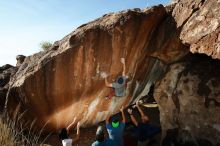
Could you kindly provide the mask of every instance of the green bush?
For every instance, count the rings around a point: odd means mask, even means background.
[[[52,43],[48,41],[42,41],[44,42],[40,43],[40,47],[45,51],[49,49],[52,45]]]

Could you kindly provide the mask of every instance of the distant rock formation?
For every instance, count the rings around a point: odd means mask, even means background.
[[[21,65],[24,61],[26,57],[27,56],[21,55],[17,55],[16,58],[17,62],[16,67],[20,67]]]
[[[50,50],[27,57],[20,67],[17,73],[11,81],[10,95],[8,98],[8,110],[13,109],[19,102],[23,109],[28,109],[27,115],[28,119],[32,119],[37,118],[37,124],[42,125],[48,122],[48,129],[59,129],[70,123],[75,115],[81,119],[84,126],[93,125],[105,119],[110,112],[118,112],[122,105],[127,105],[143,95],[146,95],[149,87],[164,72],[166,67],[164,63],[172,63],[185,55],[189,52],[181,43],[176,32],[174,23],[164,7],[161,5],[145,10],[129,10],[116,13],[108,14],[94,21],[80,27],[60,41],[55,43]],[[128,85],[126,97],[115,97],[110,100],[106,100],[105,96],[109,93],[110,89],[105,87],[104,80],[101,76],[102,71],[110,74],[109,81],[113,81],[116,77],[122,73],[122,65],[119,60],[124,56],[127,66],[126,71],[130,78]],[[168,52],[172,49],[172,53]]]
[[[12,66],[8,64],[5,65],[1,67],[0,68],[0,101],[1,99],[0,106],[0,112],[4,112],[3,111],[5,104],[6,95],[9,87],[9,83],[11,76],[12,76],[16,73],[17,69],[17,68]]]
[[[7,64],[1,67],[0,68],[0,100],[1,98],[0,107],[0,112],[2,113],[4,109],[6,98],[7,93],[9,88],[9,83],[10,79],[14,76],[18,69],[24,61],[25,57],[24,55],[18,55],[16,56],[17,64],[16,62],[16,67],[15,67],[11,65]]]
[[[196,1],[192,0],[179,0],[165,7],[161,5],[142,10],[138,9],[122,11],[118,13],[111,13],[81,26],[61,40],[56,42],[49,50],[26,57],[16,74],[10,81],[10,88],[6,102],[7,110],[11,113],[18,104],[20,104],[21,109],[27,111],[25,119],[30,120],[36,119],[37,126],[41,127],[47,122],[46,130],[56,130],[68,125],[75,115],[82,120],[83,126],[88,126],[93,125],[105,119],[108,113],[114,112],[118,112],[122,105],[126,106],[148,93],[150,87],[154,83],[154,96],[159,105],[161,122],[163,133],[163,138],[165,138],[168,131],[175,130],[176,140],[183,142],[200,140],[205,141],[210,141],[213,145],[219,142],[220,129],[219,108],[220,86],[219,70],[220,48],[219,23],[220,19],[219,14],[220,3],[215,0],[200,0]],[[104,99],[110,89],[104,86],[104,79],[100,76],[103,71],[110,75],[109,80],[113,81],[117,76],[121,74],[122,68],[120,61],[120,57],[124,57],[127,65],[126,71],[130,78],[127,89],[127,93],[125,97],[114,97],[110,100]],[[201,53],[207,55],[195,54],[191,53]]]

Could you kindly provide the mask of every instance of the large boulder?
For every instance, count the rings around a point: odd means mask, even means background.
[[[81,120],[84,126],[93,125],[105,119],[110,112],[118,112],[122,105],[126,106],[142,96],[147,95],[150,85],[153,83],[163,74],[166,68],[166,63],[171,63],[176,61],[187,54],[189,50],[183,45],[178,37],[174,20],[166,9],[161,5],[148,9],[141,10],[137,9],[108,14],[90,23],[81,26],[61,40],[57,42],[47,51],[38,53],[28,57],[24,61],[12,81],[7,102],[8,111],[13,110],[16,105],[20,104],[22,109],[26,110],[26,118],[29,120],[36,119],[36,124],[40,127],[47,123],[46,129],[59,129],[68,125],[75,115]],[[106,100],[105,96],[109,93],[110,89],[105,86],[104,80],[101,76],[101,72],[106,72],[111,76],[107,79],[112,82],[122,71],[122,65],[119,60],[124,56],[126,65],[126,72],[130,79],[128,84],[126,97],[114,97],[110,100]]]
[[[16,73],[17,69],[17,68],[12,66],[8,64],[5,65],[1,67],[0,68],[0,101],[1,99],[0,106],[0,112],[4,112],[3,111],[5,104],[6,95],[9,87],[9,82],[11,77]]]
[[[6,102],[7,112],[12,113],[17,105],[20,105],[20,109],[25,111],[25,120],[36,120],[36,126],[40,128],[46,123],[46,130],[56,130],[66,126],[72,121],[75,115],[82,121],[84,127],[90,126],[104,120],[109,113],[118,112],[122,105],[127,106],[148,93],[150,86],[155,84],[154,95],[159,106],[160,112],[160,120],[162,128],[163,138],[172,140],[181,144],[191,141],[201,145],[205,143],[213,145],[219,143],[219,107],[220,98],[219,58],[219,23],[220,19],[219,14],[219,1],[213,0],[176,0],[173,4],[165,7],[161,5],[142,10],[138,9],[122,11],[117,13],[111,13],[81,26],[61,40],[54,43],[52,47],[45,51],[27,57],[21,65],[17,73],[11,80]],[[126,72],[130,76],[125,97],[114,97],[110,100],[106,100],[105,96],[109,93],[110,89],[105,87],[104,80],[100,75],[104,72],[109,74],[108,80],[113,81],[122,71],[122,66],[119,59],[123,57],[127,65]],[[202,53],[206,55],[193,54],[191,53]],[[213,117],[209,116],[214,113]]]

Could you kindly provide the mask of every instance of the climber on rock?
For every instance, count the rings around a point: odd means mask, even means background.
[[[67,128],[63,128],[60,133],[59,136],[60,140],[62,141],[62,145],[65,146],[70,146],[74,145],[78,142],[80,135],[80,122],[77,123],[77,134],[75,138],[70,138],[69,136],[71,127],[72,129],[75,124],[76,119],[75,117],[73,121]]]
[[[110,122],[110,115],[107,116],[106,121],[106,125],[107,131],[109,135],[109,139],[113,140],[115,144],[116,145],[111,145],[114,146],[124,146],[124,142],[123,139],[125,124],[126,120],[124,110],[124,108],[123,105],[121,109],[120,110],[122,115],[122,119],[121,123],[119,119],[115,117],[111,120],[111,125]]]
[[[146,146],[149,142],[152,137],[161,131],[160,128],[154,126],[150,124],[149,125],[149,120],[150,121],[148,116],[144,113],[139,104],[139,101],[137,101],[136,104],[136,106],[141,116],[141,120],[142,121],[138,122],[133,114],[133,113],[132,109],[128,109],[128,112],[131,118],[132,123],[137,127],[136,130],[138,141],[138,146]]]
[[[111,139],[105,139],[104,132],[104,128],[101,126],[100,125],[97,129],[96,134],[96,141],[91,145],[94,146],[115,146],[115,144],[113,140]]]
[[[104,79],[105,77],[105,85],[108,87],[112,88],[112,90],[106,98],[110,99],[114,96],[118,97],[122,97],[126,95],[126,89],[128,76],[126,76],[125,71],[126,70],[125,59],[123,58],[121,58],[121,62],[123,65],[123,69],[122,76],[118,76],[115,82],[111,83],[110,84],[107,80],[108,75],[106,73],[102,73],[101,75]]]

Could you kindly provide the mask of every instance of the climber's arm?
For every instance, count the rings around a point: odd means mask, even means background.
[[[123,69],[122,76],[126,76],[126,70],[125,59],[123,58],[121,58],[121,62],[123,65]]]
[[[105,85],[108,87],[112,87],[112,83],[110,83],[107,81],[107,77],[105,77]]]
[[[125,62],[123,65],[123,71],[122,75],[125,76],[126,76],[126,71],[125,73],[126,69]]]

